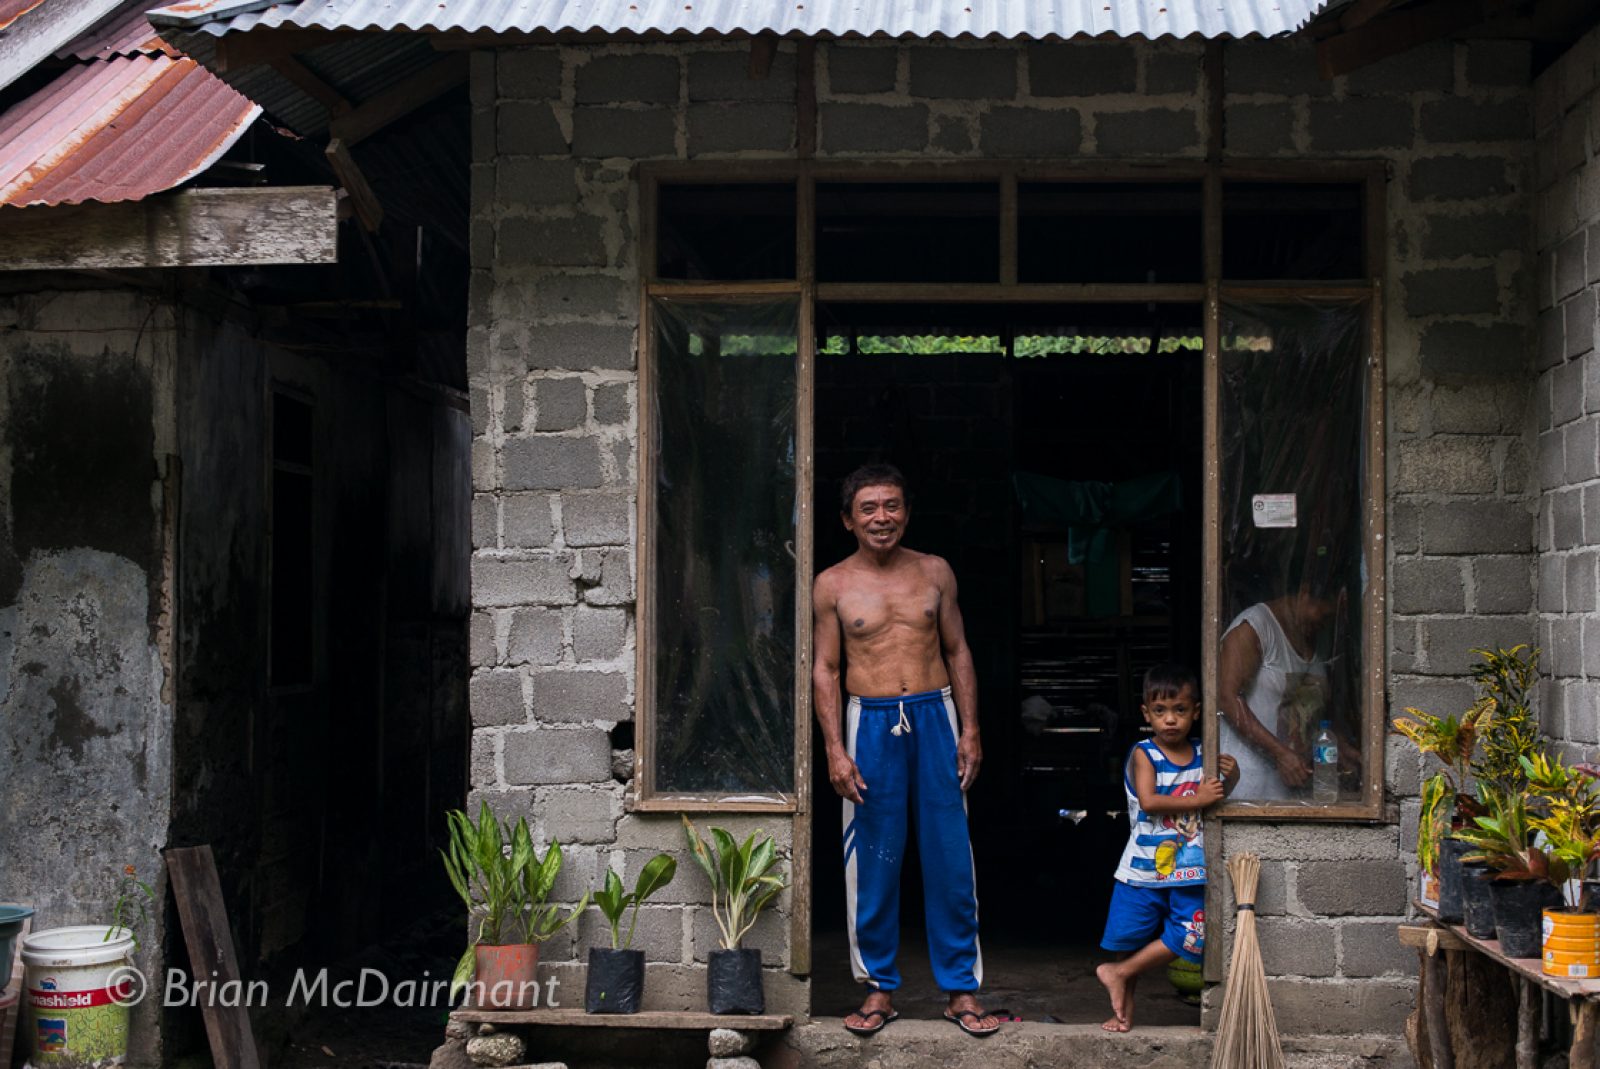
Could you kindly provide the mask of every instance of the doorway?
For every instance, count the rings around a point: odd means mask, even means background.
[[[1078,1023],[1105,1019],[1107,1007],[1093,972],[1114,870],[1129,829],[1120,772],[1128,747],[1140,736],[1139,685],[1145,668],[1168,659],[1199,667],[1201,610],[1202,342],[1197,304],[822,304],[818,306],[815,408],[815,562],[820,571],[856,548],[838,520],[840,483],[858,465],[879,460],[899,466],[910,484],[911,520],[905,544],[948,559],[960,585],[961,606],[978,674],[985,764],[968,800],[980,906],[986,1002],[1027,1019]],[[813,763],[813,1011],[827,1016],[853,1010],[861,994],[849,975],[838,802],[819,759]],[[913,841],[902,870],[900,1010],[928,1017],[944,1008],[926,960],[919,865]],[[1157,977],[1141,990],[1141,1024],[1196,1024],[1199,1014]]]

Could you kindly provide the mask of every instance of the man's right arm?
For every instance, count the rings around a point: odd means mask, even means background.
[[[1222,713],[1246,744],[1275,762],[1281,780],[1289,787],[1301,787],[1312,775],[1309,762],[1278,740],[1253,713],[1244,697],[1244,692],[1262,665],[1262,652],[1259,638],[1251,625],[1247,622],[1231,630],[1224,638],[1219,663],[1219,685]]]
[[[840,682],[841,636],[837,612],[837,595],[825,572],[815,580],[813,588],[814,623],[813,628],[813,701],[815,714],[823,737],[830,781],[838,794],[857,804],[862,802],[860,792],[867,789],[857,767],[846,751],[843,739],[842,714],[842,695]]]

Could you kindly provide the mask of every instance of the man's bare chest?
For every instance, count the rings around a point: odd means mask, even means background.
[[[889,633],[921,632],[936,633],[941,591],[931,583],[907,584],[861,584],[844,592],[837,603],[841,628],[847,640],[868,641]]]

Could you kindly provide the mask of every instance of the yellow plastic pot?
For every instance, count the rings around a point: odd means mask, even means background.
[[[1550,909],[1544,909],[1542,916],[1543,942],[1542,950],[1543,972],[1548,975],[1570,978],[1600,977],[1600,914]]]

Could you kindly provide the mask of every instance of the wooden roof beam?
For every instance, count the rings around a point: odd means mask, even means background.
[[[325,149],[325,156],[344,190],[348,195],[357,217],[366,230],[375,233],[381,225],[383,213],[381,204],[373,192],[365,176],[356,163],[342,140],[334,138]]]
[[[278,74],[324,106],[330,115],[336,117],[353,109],[351,102],[292,55],[285,55],[272,60],[269,64]]]
[[[334,189],[315,187],[196,188],[134,201],[0,209],[0,270],[103,270],[279,264],[333,263],[337,261],[337,228]]]
[[[1352,29],[1320,41],[1316,47],[1319,70],[1325,80],[1408,51],[1423,44],[1477,24],[1500,13],[1510,0],[1430,0],[1424,3],[1363,22]]]
[[[445,56],[411,77],[390,87],[330,122],[330,135],[349,147],[370,136],[409,113],[467,81],[469,74],[469,54],[454,53]]]

